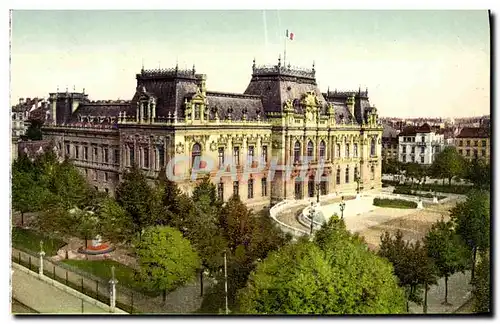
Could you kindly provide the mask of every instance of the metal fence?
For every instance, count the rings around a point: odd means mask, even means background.
[[[86,277],[64,268],[44,258],[43,263],[43,271],[44,275],[88,296],[106,304],[110,305],[110,284],[101,280],[97,280]],[[25,252],[13,249],[12,254],[12,261],[25,267],[39,274],[40,264],[40,257],[34,256]],[[134,305],[134,292],[125,291],[121,288],[118,294],[119,287],[117,287],[116,307],[117,307],[131,314],[141,313]]]
[[[165,302],[161,293],[143,293],[121,285],[119,281],[116,287],[116,307],[117,307],[131,314],[146,313],[161,313],[165,314],[172,313],[191,313],[197,310],[201,305],[203,297],[202,290],[206,290],[213,285],[212,280],[205,278],[202,283],[200,278],[195,278],[192,282],[167,294]],[[86,295],[109,305],[110,303],[110,290],[111,286],[108,280],[94,276],[81,270],[62,263],[57,264],[45,258],[43,260],[43,269],[44,275],[70,287]],[[26,267],[35,272],[39,272],[40,257],[14,248],[12,248],[12,261]]]

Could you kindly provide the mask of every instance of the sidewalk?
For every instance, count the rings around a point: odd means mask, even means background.
[[[452,305],[442,305],[445,294],[445,279],[443,278],[439,279],[438,284],[431,286],[428,292],[428,306],[427,313],[432,314],[453,313],[469,300],[471,297],[472,286],[469,284],[471,275],[470,271],[466,271],[465,274],[461,273],[456,273],[448,279],[448,302]],[[423,314],[423,305],[417,305],[414,303],[410,303],[410,313]]]

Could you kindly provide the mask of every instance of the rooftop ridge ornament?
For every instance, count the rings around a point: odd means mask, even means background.
[[[306,78],[315,79],[315,70],[313,69],[302,68],[288,64],[288,66],[281,66],[281,61],[279,58],[278,65],[270,65],[272,64],[256,66],[253,69],[254,75],[260,75],[258,76],[269,74],[277,74],[289,76],[301,77]]]
[[[142,69],[140,75],[146,77],[186,77],[194,78],[195,76],[195,68],[194,64],[192,69],[188,69],[180,70],[179,69],[177,64],[175,68],[165,68],[147,69]]]

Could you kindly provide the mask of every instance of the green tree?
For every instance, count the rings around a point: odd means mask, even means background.
[[[477,275],[472,282],[473,286],[474,306],[474,312],[481,313],[488,313],[491,311],[490,288],[490,255],[486,252],[481,254],[481,260],[478,265],[477,270]]]
[[[35,180],[33,173],[24,172],[17,170],[13,170],[12,175],[12,208],[20,212],[21,216],[21,225],[24,226],[24,213],[33,212],[40,210],[42,200],[45,193]]]
[[[246,287],[239,292],[238,297],[240,311],[244,313],[263,314],[395,314],[404,312],[404,293],[397,285],[391,266],[387,261],[368,251],[364,245],[345,239],[347,235],[327,234],[321,238],[331,237],[331,241],[321,247],[315,242],[300,241],[294,244],[290,244],[277,251],[272,252],[264,261],[258,264],[256,270],[251,274]]]
[[[151,204],[152,188],[149,186],[145,177],[135,163],[130,170],[123,175],[123,180],[116,189],[116,200],[127,212],[133,218],[134,232],[141,235],[141,231],[146,227],[153,224],[151,212]]]
[[[147,227],[142,236],[142,239],[136,243],[136,253],[138,257],[139,269],[137,276],[139,281],[144,283],[144,287],[154,290],[163,291],[163,298],[165,303],[167,293],[180,285],[184,284],[193,278],[200,267],[200,261],[198,255],[193,249],[189,241],[183,237],[181,233],[176,229],[164,226]]]
[[[218,215],[220,210],[221,204],[217,197],[215,185],[210,182],[209,178],[204,178],[194,189],[192,198],[193,202],[187,216],[184,220],[185,229],[184,234],[193,244],[201,257],[203,266],[211,271],[217,271],[223,264],[222,251],[226,250],[227,244],[226,240],[218,226]]]
[[[251,220],[250,222],[251,213],[241,201],[239,196],[233,195],[221,210],[219,218],[219,225],[222,229],[228,242],[228,246],[232,252],[240,245],[248,246],[250,243],[252,233]]]
[[[435,284],[437,279],[435,267],[431,259],[427,255],[427,251],[420,241],[413,243],[403,240],[402,232],[398,230],[393,237],[388,231],[381,235],[381,244],[378,254],[383,257],[387,258],[392,264],[394,268],[394,274],[398,277],[400,286],[405,288],[407,301],[407,310],[409,310],[409,302],[412,301],[419,305],[424,303],[424,313],[427,308],[427,294],[429,285]],[[424,302],[421,298],[421,288],[424,287]]]
[[[38,140],[42,140],[42,132],[41,127],[43,123],[37,120],[30,120],[30,125],[29,125],[27,130],[26,131],[26,137],[30,140],[34,140],[32,141]]]
[[[442,220],[435,223],[427,234],[424,240],[428,256],[433,259],[437,268],[439,277],[445,277],[445,299],[443,303],[445,305],[450,305],[448,302],[448,278],[456,272],[465,270],[470,260],[470,252],[458,235],[454,231],[452,223]]]
[[[450,214],[456,233],[461,237],[472,252],[472,261],[471,280],[474,279],[474,275],[477,252],[478,250],[485,251],[489,248],[490,218],[490,194],[486,191],[479,191],[475,190],[470,192],[465,202],[460,202],[453,207]]]
[[[476,188],[484,190],[490,190],[491,186],[491,170],[490,163],[482,159],[474,159],[467,163],[466,179],[473,183]]]
[[[115,243],[127,242],[130,241],[134,234],[134,226],[132,218],[121,205],[120,205],[113,199],[108,197],[99,203],[99,208],[96,210],[99,217],[99,221],[101,226],[100,229],[102,236]]]
[[[449,146],[439,153],[434,160],[431,166],[431,172],[434,177],[441,179],[448,179],[450,185],[453,177],[464,177],[466,172],[466,166],[464,158],[457,152],[455,147]]]

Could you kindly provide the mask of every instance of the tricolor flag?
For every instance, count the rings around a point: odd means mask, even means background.
[[[286,31],[286,37],[290,39],[291,40],[293,40],[294,36],[294,33],[293,32],[289,32],[288,28]]]

